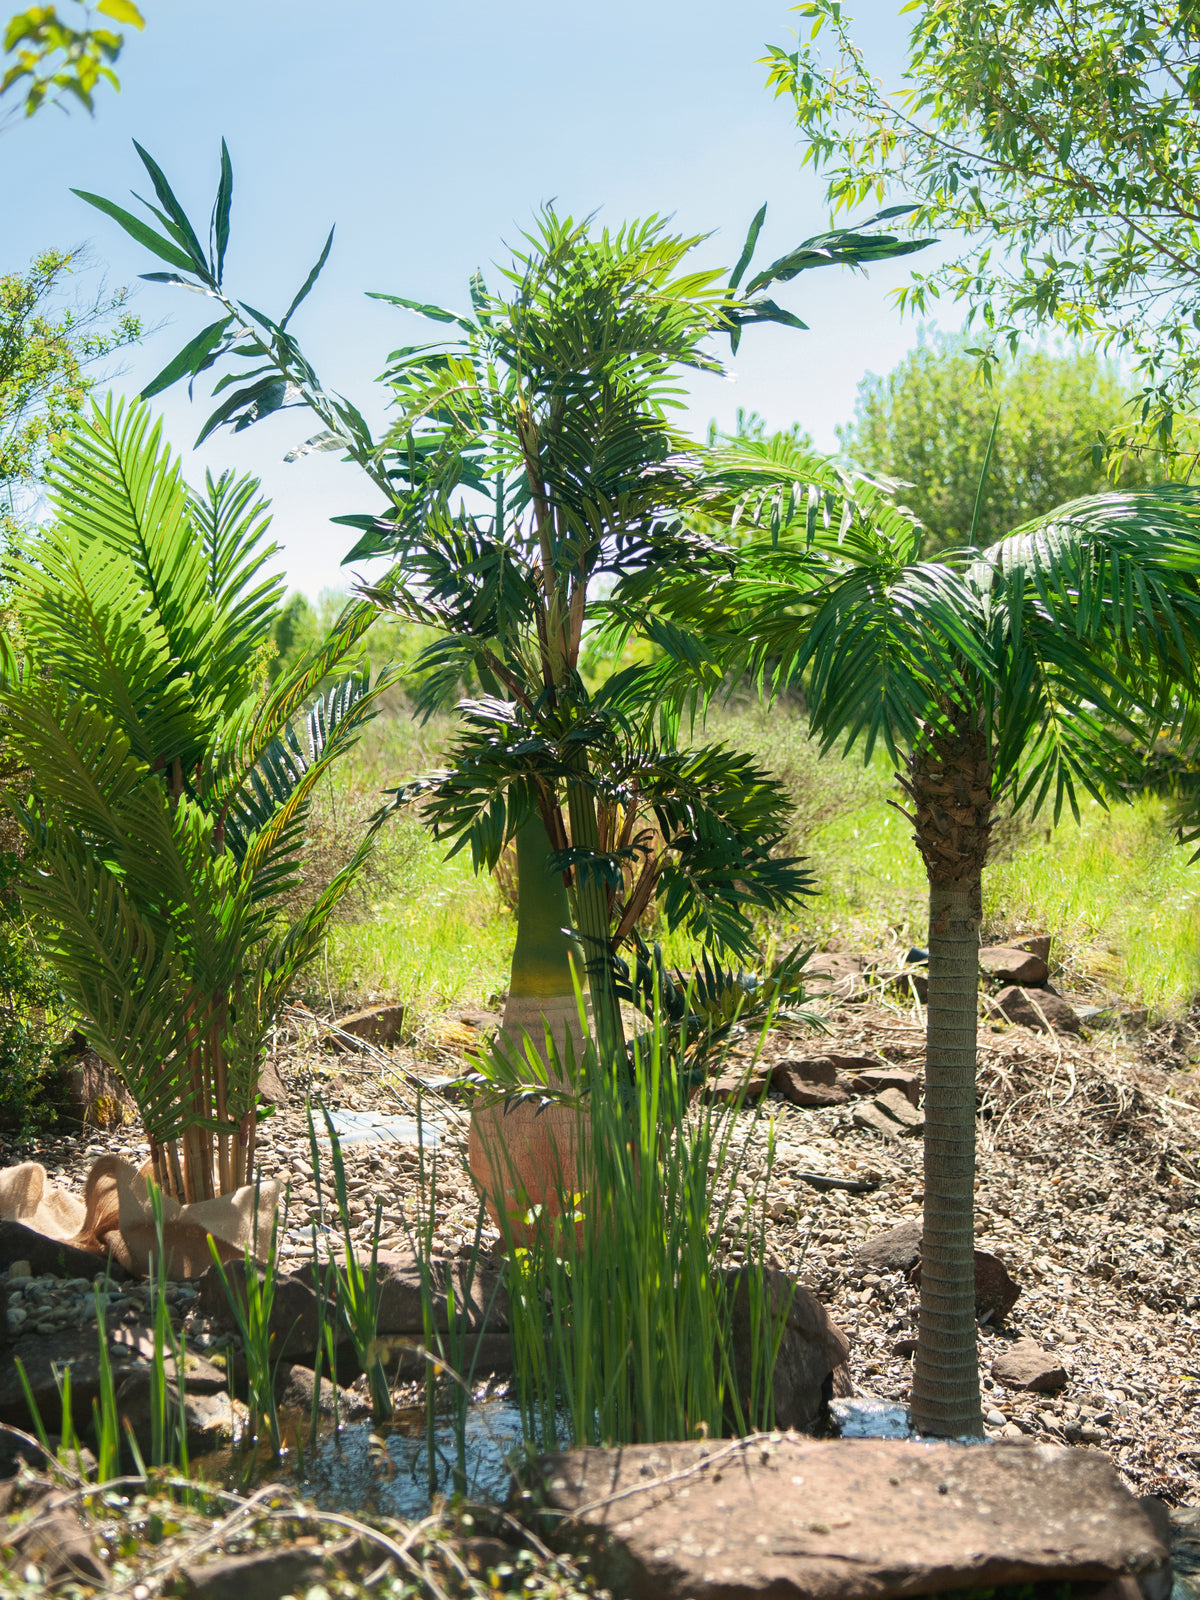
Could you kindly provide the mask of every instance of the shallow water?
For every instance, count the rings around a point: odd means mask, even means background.
[[[432,1500],[425,1412],[422,1406],[400,1415],[391,1425],[375,1426],[370,1421],[345,1425],[336,1433],[330,1430],[304,1451],[304,1470],[295,1477],[296,1485],[323,1510],[369,1510],[408,1521],[428,1514]],[[493,1398],[480,1401],[468,1407],[465,1432],[466,1481],[463,1488],[468,1497],[502,1502],[507,1498],[511,1482],[510,1455],[521,1450],[522,1439],[519,1409],[508,1399]],[[434,1441],[434,1492],[447,1496],[455,1493],[457,1456],[454,1428],[448,1417],[437,1418]]]

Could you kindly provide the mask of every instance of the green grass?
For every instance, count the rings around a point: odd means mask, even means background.
[[[1049,931],[1064,987],[1145,1007],[1157,1016],[1182,1013],[1200,989],[1200,870],[1173,841],[1166,805],[1155,797],[1145,797],[1107,813],[1088,803],[1078,827],[1068,814],[1055,829],[1047,819],[1002,818],[996,830],[993,864],[985,871],[985,940],[996,940],[1024,931]],[[882,755],[866,768],[856,759],[820,758],[799,717],[780,706],[769,714],[754,708],[713,713],[706,735],[751,751],[786,783],[794,805],[793,825],[783,847],[808,857],[819,889],[784,925],[762,929],[764,944],[896,952],[927,942],[926,883],[908,823],[889,802],[902,796]],[[410,814],[391,823],[361,900],[330,934],[326,963],[316,963],[308,978],[310,1004],[384,998],[405,1003],[419,1026],[457,1003],[494,1004],[506,988],[514,933],[513,919],[492,877],[476,877],[465,854],[450,860]],[[331,839],[350,838],[358,819],[378,806],[384,789],[419,771],[435,768],[452,724],[448,718],[419,729],[399,706],[374,724],[358,753],[343,767],[323,813]],[[670,962],[686,965],[693,953],[689,940],[656,928]]]

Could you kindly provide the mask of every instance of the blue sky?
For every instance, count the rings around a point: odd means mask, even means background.
[[[364,298],[374,288],[450,305],[464,305],[469,272],[500,259],[541,202],[575,214],[596,210],[611,224],[655,211],[672,214],[681,230],[715,233],[698,259],[730,265],[759,204],[769,201],[763,260],[827,225],[820,184],[802,167],[788,103],[768,96],[759,60],[768,42],[786,44],[795,19],[778,0],[509,0],[504,6],[472,0],[371,0],[341,8],[299,0],[209,0],[202,6],[145,1],[146,33],[131,36],[121,62],[122,94],[99,96],[96,119],[47,111],[0,138],[0,271],[18,270],[38,248],[87,243],[115,286],[154,266],[117,228],[68,192],[81,187],[127,203],[130,187],[147,191],[130,139],[137,138],[161,164],[193,216],[208,217],[222,134],[232,148],[236,188],[227,280],[238,296],[275,313],[286,305],[336,222],[334,253],[296,331],[324,379],[380,419],[385,393],[372,383],[388,350],[421,336],[419,320]],[[865,371],[887,372],[917,339],[917,323],[902,321],[887,293],[908,276],[903,262],[861,275],[837,271],[805,274],[779,296],[812,331],[749,330],[727,381],[701,376],[691,384],[690,426],[732,425],[738,406],[759,411],[773,427],[798,422],[829,448]],[[180,388],[156,401],[193,477],[207,465],[256,471],[272,497],[289,583],[312,594],[350,581],[340,561],[351,540],[327,518],[376,504],[355,469],[326,456],[283,465],[282,453],[313,430],[306,413],[291,412],[236,437],[221,432],[199,452],[188,451],[205,413]],[[133,393],[206,321],[204,304],[181,291],[140,284],[134,307],[146,321],[168,323],[131,356],[114,387]],[[858,0],[855,31],[890,88],[898,81],[906,23],[891,0]]]

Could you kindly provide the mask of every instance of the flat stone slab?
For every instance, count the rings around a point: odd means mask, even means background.
[[[558,1535],[577,1544],[581,1523],[601,1582],[631,1600],[874,1600],[955,1589],[1066,1580],[1102,1582],[1165,1572],[1168,1556],[1149,1517],[1104,1455],[1044,1445],[862,1440],[816,1441],[789,1433],[726,1443],[697,1441],[576,1452],[541,1458],[540,1468],[548,1503],[571,1516]]]

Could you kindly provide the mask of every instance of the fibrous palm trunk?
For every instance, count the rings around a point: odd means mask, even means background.
[[[986,735],[972,714],[952,705],[913,756],[907,788],[915,809],[916,838],[929,878],[929,974],[925,1087],[924,1198],[919,1325],[912,1394],[912,1421],[918,1432],[953,1437],[982,1435],[974,1293],[974,1240],[975,1098],[981,874],[986,857],[993,808],[991,764]]]

